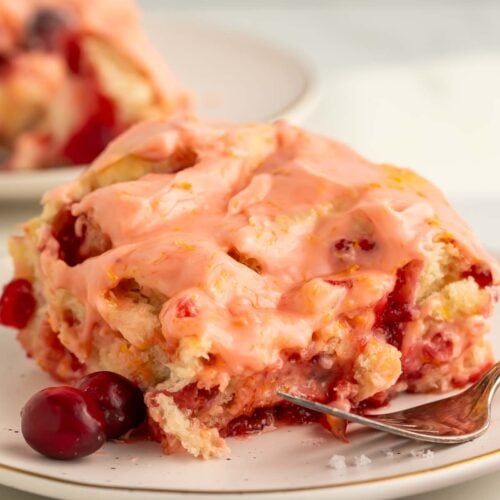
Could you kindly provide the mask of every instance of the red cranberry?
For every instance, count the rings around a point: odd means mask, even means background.
[[[339,251],[340,252],[347,252],[353,249],[354,245],[354,243],[350,240],[348,240],[344,238],[342,238],[335,242],[334,245],[335,249]]]
[[[199,313],[198,309],[192,299],[186,298],[181,298],[177,304],[177,312],[176,317],[181,319],[184,318],[189,318],[197,316]]]
[[[117,438],[138,425],[146,418],[146,408],[141,390],[126,378],[116,373],[105,371],[89,374],[81,380],[78,386],[85,394],[95,400],[103,413],[105,422],[105,431],[108,439],[112,439]]]
[[[373,241],[366,239],[360,239],[358,243],[361,250],[366,251],[370,251],[374,249],[376,245],[377,244]]]
[[[53,387],[42,390],[31,397],[22,410],[22,433],[27,443],[34,449],[47,457],[65,460],[79,458],[93,453],[99,449],[105,441],[104,422],[104,417],[96,402],[80,390],[70,387]]]
[[[491,270],[485,267],[482,267],[478,265],[472,265],[468,270],[463,273],[464,278],[472,277],[476,281],[477,285],[481,288],[492,286],[493,282],[493,278]]]
[[[33,289],[31,283],[24,279],[15,279],[5,286],[0,301],[0,324],[20,329],[25,328],[36,310],[36,301],[33,294]]]
[[[58,40],[62,32],[66,31],[68,27],[68,20],[66,16],[58,10],[49,8],[42,8],[36,12],[26,26],[24,41],[24,45],[29,49],[55,50],[58,44]]]

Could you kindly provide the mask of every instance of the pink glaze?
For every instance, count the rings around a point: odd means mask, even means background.
[[[395,271],[413,259],[426,259],[434,238],[443,234],[456,241],[469,263],[483,263],[492,269],[496,285],[500,277],[498,263],[484,251],[472,233],[437,189],[411,171],[369,163],[345,146],[282,123],[240,127],[208,125],[194,120],[183,122],[149,122],[134,127],[110,145],[78,181],[47,193],[43,202],[55,206],[71,203],[73,215],[87,213],[112,240],[113,249],[71,268],[57,258],[57,243],[46,229],[40,232],[41,266],[48,289],[67,288],[87,309],[84,332],[65,342],[83,361],[87,355],[93,330],[101,324],[108,304],[106,295],[122,278],[130,278],[169,297],[160,314],[163,335],[169,342],[193,335],[210,344],[210,351],[225,361],[228,373],[235,374],[281,363],[280,352],[287,348],[307,350],[314,332],[326,327],[341,313],[356,317],[356,312],[378,303],[393,288]],[[86,186],[111,164],[129,155],[157,161],[165,159],[180,147],[194,149],[198,158],[196,165],[173,174],[148,174],[135,181],[117,183],[88,193]],[[226,255],[233,248],[259,262],[262,269],[260,274]],[[334,243],[342,239],[369,242],[350,251],[340,252]],[[190,315],[185,313],[186,300],[190,305]],[[140,343],[132,334],[128,342]]]

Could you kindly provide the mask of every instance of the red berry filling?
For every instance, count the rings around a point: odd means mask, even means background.
[[[353,249],[354,247],[354,243],[352,240],[348,240],[344,238],[342,238],[335,242],[334,245],[335,249],[339,251],[340,252],[347,252]]]
[[[210,389],[199,389],[194,382],[175,393],[170,394],[173,398],[177,406],[182,409],[198,412],[208,407],[214,398],[219,392],[218,386]]]
[[[357,404],[352,410],[357,413],[363,414],[375,409],[383,407],[389,404],[390,398],[387,392],[379,392]]]
[[[36,301],[33,294],[33,289],[31,283],[24,279],[15,279],[5,286],[0,301],[0,324],[20,329],[25,328],[35,312],[36,306]]]
[[[78,386],[83,392],[96,401],[104,415],[106,435],[108,439],[114,439],[119,437],[145,420],[146,414],[146,407],[144,401],[142,392],[137,386],[121,375],[107,371],[101,371],[86,376],[79,382]]]
[[[399,349],[401,348],[404,329],[407,323],[413,319],[414,312],[411,297],[413,286],[412,280],[409,277],[411,273],[411,263],[398,270],[394,288],[387,298],[386,302],[381,304],[377,309],[377,316],[375,321],[374,328],[380,329],[384,332],[387,342]]]
[[[58,213],[53,222],[52,229],[52,234],[59,244],[59,253],[58,257],[70,266],[74,266],[84,261],[80,253],[80,247],[83,241],[83,237],[76,234],[75,229],[76,218],[69,209],[63,209]]]
[[[67,349],[61,342],[58,337],[57,333],[52,330],[48,324],[47,324],[45,328],[41,329],[40,338],[47,347],[46,351],[47,355],[42,364],[42,367],[50,373],[54,378],[58,379],[62,378],[57,374],[57,368],[61,363],[68,364],[75,378],[83,373],[85,367],[72,352]]]
[[[298,406],[285,404],[272,407],[255,409],[251,415],[244,415],[234,419],[221,431],[221,435],[225,437],[245,435],[260,432],[266,429],[275,427],[281,424],[290,425],[301,425],[314,422],[318,422],[321,418],[321,414]]]
[[[63,56],[69,69],[73,74],[78,75],[82,73],[84,68],[81,46],[79,37],[75,35],[66,37],[62,46]]]
[[[186,298],[182,298],[177,304],[177,309],[176,318],[191,318],[197,316],[199,313],[198,309],[192,299]]]
[[[340,280],[333,280],[327,279],[325,281],[333,286],[340,286],[350,289],[353,287],[353,283],[352,280],[348,279]]]
[[[363,251],[372,251],[376,246],[376,242],[372,241],[365,238],[358,241],[349,240],[344,238],[342,238],[334,243],[334,247],[337,251],[342,252],[347,252],[351,251],[357,247],[358,247]]]
[[[76,217],[72,214],[70,208],[64,208],[56,216],[52,224],[52,231],[53,237],[59,242],[59,250],[58,257],[71,267],[79,264],[83,262],[88,258],[99,255],[111,248],[111,243],[108,237],[101,232],[99,228],[83,215]]]
[[[2,53],[0,51],[0,77],[8,76],[7,75],[11,67],[11,59],[8,54]]]
[[[450,339],[445,337],[442,333],[437,333],[431,338],[429,342],[425,344],[423,348],[423,352],[431,362],[434,361],[440,363],[445,362],[450,359],[453,353],[453,343]]]
[[[97,93],[95,97],[95,102],[93,106],[93,110],[87,117],[81,125],[68,140],[62,149],[61,156],[74,164],[86,164],[92,162],[104,149],[107,145],[117,134],[117,120],[115,106],[112,100],[101,94]]]
[[[482,267],[478,265],[472,265],[468,270],[463,273],[463,278],[472,277],[480,288],[484,288],[493,285],[493,276],[491,270],[485,267]]]
[[[90,454],[98,450],[105,441],[104,424],[103,414],[94,400],[79,390],[71,387],[55,387],[45,389],[37,393],[27,402],[22,411],[22,433],[27,443],[34,449],[47,457],[59,459],[76,459]]]
[[[359,247],[364,251],[370,251],[374,249],[376,245],[377,244],[373,241],[366,239],[360,239],[358,243]]]

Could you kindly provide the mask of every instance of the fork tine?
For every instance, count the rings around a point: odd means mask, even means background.
[[[385,424],[384,422],[345,411],[340,409],[315,402],[296,396],[281,392],[276,393],[284,399],[288,401],[311,410],[341,418],[364,425],[370,426],[379,430],[387,431],[389,424]],[[405,432],[402,428],[401,432]]]
[[[486,427],[478,432],[471,434],[458,435],[448,434],[443,434],[441,429],[419,428],[418,426],[402,421],[397,421],[388,414],[388,419],[383,415],[375,415],[367,417],[342,410],[285,393],[279,391],[277,395],[288,401],[311,410],[341,418],[364,425],[379,430],[403,437],[428,442],[454,444],[467,441],[479,436],[486,430]]]

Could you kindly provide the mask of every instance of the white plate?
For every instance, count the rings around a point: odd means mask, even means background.
[[[262,40],[213,26],[177,20],[161,12],[145,16],[145,29],[154,43],[185,87],[191,90],[195,97],[197,114],[205,118],[240,122],[269,120],[281,118],[297,122],[304,118],[315,105],[318,97],[318,87],[314,72],[304,61],[287,51]],[[21,173],[0,172],[0,201],[6,200],[37,199],[48,189],[75,177],[80,169],[58,168],[44,171]]]
[[[215,498],[236,499],[260,498],[315,499],[373,500],[394,498],[435,489],[467,480],[498,469],[500,465],[500,397],[496,401],[492,425],[487,434],[473,442],[458,446],[436,446],[408,441],[359,427],[351,433],[349,445],[330,439],[320,426],[292,427],[246,439],[229,439],[232,454],[230,459],[202,461],[184,455],[164,456],[157,443],[118,444],[109,442],[96,454],[76,462],[61,462],[47,459],[35,453],[25,444],[19,431],[20,421],[19,412],[24,402],[37,390],[54,383],[25,356],[16,342],[14,331],[0,330],[0,484],[51,497],[88,500],[92,496],[101,499],[174,499],[182,492],[186,500]],[[350,463],[355,455],[365,454],[372,460],[371,464],[359,468],[349,467],[344,475],[326,466],[333,453],[344,455]],[[403,395],[391,407],[414,405],[433,397]],[[0,284],[10,279],[10,264],[4,259],[0,259]],[[411,456],[412,450],[434,450],[434,457],[425,459]],[[500,330],[500,313],[494,317],[494,330]],[[385,449],[395,450],[396,458],[385,458]],[[500,355],[500,335],[494,338],[496,353]]]

